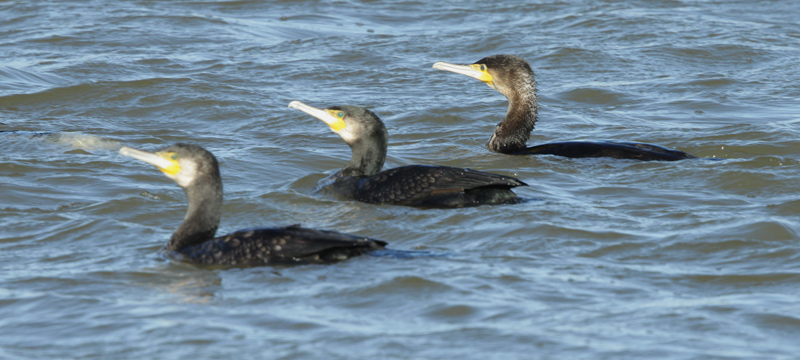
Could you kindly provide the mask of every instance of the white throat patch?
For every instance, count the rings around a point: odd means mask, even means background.
[[[196,162],[189,159],[184,159],[182,158],[178,160],[181,170],[174,175],[166,175],[174,181],[180,186],[185,188],[192,184],[193,181],[197,178],[198,172],[198,167]]]

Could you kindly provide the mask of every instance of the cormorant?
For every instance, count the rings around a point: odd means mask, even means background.
[[[496,152],[514,155],[528,155],[549,154],[573,158],[594,157],[608,157],[625,159],[674,161],[696,157],[684,152],[649,144],[626,142],[612,142],[576,141],[558,142],[526,147],[526,143],[537,119],[538,108],[534,73],[527,61],[515,55],[492,55],[484,58],[473,64],[460,65],[443,62],[435,62],[433,69],[445,70],[476,78],[502,94],[509,100],[509,106],[505,118],[497,126],[491,138],[486,144],[487,148]]]
[[[242,230],[220,237],[214,237],[220,220],[223,200],[223,189],[217,160],[211,153],[199,146],[184,144],[176,144],[152,153],[126,147],[120,149],[120,154],[152,164],[183,188],[188,199],[188,208],[184,220],[171,237],[164,249],[180,259],[203,264],[246,266],[310,263],[328,263],[347,259],[367,252],[384,248],[386,242],[343,233],[303,228],[298,225],[274,228],[258,228]]]
[[[375,204],[386,204],[433,208],[456,208],[483,205],[516,203],[520,200],[510,189],[514,187],[528,185],[516,178],[462,168],[440,166],[410,165],[382,171],[387,151],[388,135],[384,123],[372,112],[364,108],[353,106],[336,106],[325,109],[319,109],[293,100],[288,106],[302,111],[323,121],[351,147],[352,157],[349,163],[342,169],[320,182],[320,188],[333,191],[346,199]]]

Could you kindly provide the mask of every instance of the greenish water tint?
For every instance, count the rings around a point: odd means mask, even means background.
[[[54,1],[0,3],[0,264],[0,358],[393,358],[397,359],[490,358],[718,358],[723,359],[795,358],[800,330],[800,114],[800,10],[793,1],[717,2],[685,1],[587,2],[405,2],[232,1],[228,2]],[[391,249],[429,252],[437,256],[367,256],[330,266],[209,270],[164,259],[158,252],[183,217],[186,200],[181,190],[157,171],[115,153],[123,145],[152,150],[175,141],[204,145],[219,158],[226,192],[220,234],[248,227],[295,224],[353,233],[389,241]],[[410,164],[461,166],[515,176],[531,185],[516,191],[523,197],[541,199],[517,205],[450,210],[425,210],[337,201],[311,193],[318,180],[347,163],[350,150],[323,125],[285,106],[297,98],[316,106],[357,105],[373,109],[386,123],[391,138],[386,168]],[[505,98],[476,80],[430,69],[435,61],[466,63],[500,52],[520,55],[533,65],[539,87],[540,117],[529,143],[596,139],[652,143],[723,161],[648,162],[504,156],[482,147],[507,108]]]

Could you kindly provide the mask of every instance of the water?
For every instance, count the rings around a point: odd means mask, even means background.
[[[303,1],[159,2],[137,1],[8,1],[0,3],[0,292],[0,358],[342,358],[432,359],[627,358],[763,359],[796,358],[800,331],[800,182],[800,66],[800,10],[793,1],[640,1],[623,3],[586,0],[577,2],[457,1],[447,2]],[[428,251],[442,256],[402,258],[366,256],[330,266],[209,270],[165,259],[158,251],[184,216],[185,198],[181,190],[154,168],[115,153],[123,145],[153,150],[178,141],[203,145],[220,159],[227,198],[220,233],[251,227],[294,224],[355,233],[389,241],[393,249]],[[312,194],[315,183],[348,161],[350,149],[321,122],[286,107],[292,99],[320,107],[347,104],[370,107],[385,120],[391,137],[387,167],[416,163],[461,166],[516,176],[532,185],[517,191],[522,197],[541,199],[517,205],[450,210],[425,210],[341,202]],[[430,69],[434,61],[468,63],[499,52],[519,55],[530,61],[536,72],[542,109],[530,144],[569,140],[596,139],[648,142],[723,161],[640,162],[623,160],[504,156],[482,147],[506,109],[505,98],[474,79]]]

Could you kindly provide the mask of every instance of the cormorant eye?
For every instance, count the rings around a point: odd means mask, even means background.
[[[486,71],[486,66],[483,64],[480,65],[480,70],[482,71]]]
[[[340,112],[337,113],[337,117],[342,118],[344,117],[344,113],[340,111]]]
[[[178,159],[178,155],[176,154],[174,154],[171,156],[172,160],[176,160]]]

